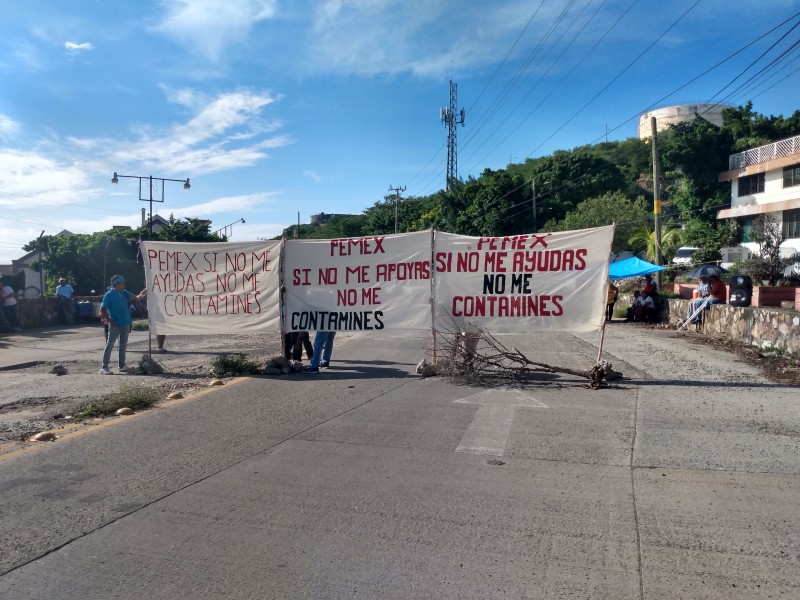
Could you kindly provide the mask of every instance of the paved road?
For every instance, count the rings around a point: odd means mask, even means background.
[[[522,388],[461,387],[411,374],[426,340],[350,337],[336,348],[335,367],[316,376],[242,380],[218,390],[0,459],[0,597],[9,599],[348,598],[422,598],[797,598],[800,594],[800,399],[796,389],[769,383],[728,356],[660,334],[619,324],[610,326],[605,345],[609,357],[629,378],[613,388],[591,392],[579,379],[544,377]],[[578,368],[594,363],[597,336],[550,335],[514,341],[542,360]]]

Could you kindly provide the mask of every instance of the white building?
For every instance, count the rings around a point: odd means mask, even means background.
[[[763,214],[768,214],[781,224],[785,240],[781,247],[781,256],[788,257],[800,250],[800,135],[732,155],[729,159],[729,170],[719,175],[719,181],[731,181],[731,208],[718,211],[717,219],[735,219],[740,233],[740,242],[752,252],[758,253],[758,246],[752,242],[751,235],[754,218]]]

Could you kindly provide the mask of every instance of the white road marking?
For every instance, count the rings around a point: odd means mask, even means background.
[[[471,404],[481,405],[457,448],[456,452],[475,454],[500,456],[504,454],[506,444],[513,420],[515,408],[519,407],[536,408],[549,408],[544,403],[517,389],[503,386],[499,388],[487,390],[471,396],[454,401],[454,403]]]

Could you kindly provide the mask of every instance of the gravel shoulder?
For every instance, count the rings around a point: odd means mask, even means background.
[[[168,353],[152,355],[164,368],[165,374],[141,376],[116,373],[111,376],[98,375],[99,357],[97,353],[76,352],[73,360],[46,361],[24,368],[0,372],[0,452],[3,445],[15,446],[35,433],[71,425],[75,422],[71,415],[81,406],[107,397],[122,386],[146,387],[161,390],[165,398],[173,391],[180,391],[185,395],[208,386],[211,379],[208,375],[213,358],[228,354],[243,353],[252,359],[262,362],[282,351],[279,337],[273,333],[223,336],[170,336],[167,341]],[[135,367],[148,350],[148,342],[135,342],[128,346],[128,364]],[[68,371],[66,375],[60,376],[50,373],[56,364],[63,365]]]

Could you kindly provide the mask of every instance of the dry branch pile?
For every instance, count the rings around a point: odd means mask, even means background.
[[[604,361],[599,362],[590,370],[579,370],[543,363],[533,360],[515,347],[508,347],[485,329],[472,325],[462,328],[454,320],[448,330],[441,330],[436,333],[437,346],[436,350],[437,360],[435,366],[423,361],[417,366],[417,372],[423,376],[438,375],[462,383],[477,384],[490,379],[500,379],[519,380],[530,373],[563,373],[590,379],[590,387],[597,388],[606,385],[606,381],[619,378],[623,375],[613,370],[610,364]]]

